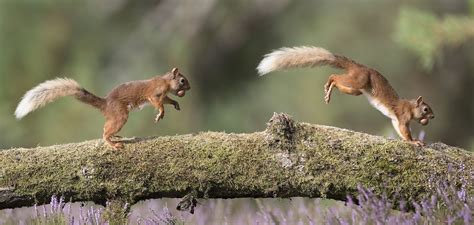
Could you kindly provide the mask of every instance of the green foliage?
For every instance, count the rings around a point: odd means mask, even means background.
[[[412,50],[419,54],[422,59],[422,62],[425,67],[430,68],[433,64],[433,60],[432,58],[436,51],[440,42],[440,36],[434,34],[437,21],[436,17],[432,14],[409,8],[402,9],[399,17],[396,35],[397,41],[405,45]]]
[[[124,225],[128,224],[128,220],[130,209],[130,208],[129,204],[119,200],[113,200],[109,202],[108,201],[104,212],[103,212],[102,218],[106,221],[111,225]]]
[[[35,225],[63,225],[67,224],[65,215],[63,214],[55,213],[57,214],[51,214],[46,217],[36,217],[30,221],[28,221],[28,224]]]
[[[474,15],[474,0],[469,0],[470,11],[471,15]]]
[[[474,17],[448,15],[441,19],[437,18],[434,13],[420,10],[413,8],[406,7],[401,9],[397,23],[397,28],[394,37],[400,44],[405,46],[416,53],[421,59],[423,67],[427,69],[431,69],[434,63],[434,59],[438,56],[442,47],[447,46],[452,47],[457,46],[464,42],[470,38],[474,37]]]

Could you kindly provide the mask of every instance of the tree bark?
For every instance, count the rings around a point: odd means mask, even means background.
[[[116,199],[133,203],[143,199],[166,197],[180,198],[189,193],[196,193],[197,197],[220,198],[256,197],[318,197],[345,200],[347,195],[356,195],[358,183],[374,190],[375,194],[384,192],[390,196],[396,194],[409,201],[417,200],[434,191],[428,181],[434,179],[445,179],[448,173],[452,176],[467,178],[474,174],[474,153],[440,143],[434,143],[422,148],[404,142],[338,128],[296,122],[284,114],[276,114],[271,118],[265,131],[247,134],[239,134],[216,132],[160,137],[126,139],[124,150],[113,150],[101,140],[26,149],[20,148],[0,151],[0,209],[47,203],[53,195],[62,195],[74,201],[91,201],[102,204],[106,201]],[[448,172],[449,165],[463,170]],[[473,185],[468,185],[469,192],[473,193]]]

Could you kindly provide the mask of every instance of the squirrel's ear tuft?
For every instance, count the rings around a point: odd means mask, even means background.
[[[416,101],[418,107],[421,103],[423,103],[423,99],[422,96],[419,96]]]
[[[178,69],[179,68],[173,68],[171,71],[173,75],[173,78],[177,78],[175,77],[179,74]]]

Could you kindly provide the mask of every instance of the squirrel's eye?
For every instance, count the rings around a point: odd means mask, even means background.
[[[181,78],[179,81],[180,84],[184,84],[185,80],[184,78]]]
[[[426,106],[424,109],[423,107],[423,112],[427,112],[428,110],[428,108]]]

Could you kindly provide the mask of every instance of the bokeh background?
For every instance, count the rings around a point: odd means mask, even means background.
[[[190,80],[192,89],[180,102],[182,110],[178,112],[168,105],[165,120],[154,125],[154,109],[148,107],[139,112],[132,112],[128,122],[120,134],[124,136],[155,136],[194,133],[202,131],[251,132],[262,130],[273,112],[287,112],[299,121],[336,126],[388,137],[396,137],[390,121],[369,105],[364,96],[355,97],[335,92],[331,104],[325,105],[323,101],[323,85],[330,74],[338,71],[327,67],[278,72],[259,78],[255,69],[264,54],[283,46],[315,45],[349,57],[378,70],[385,75],[402,97],[413,98],[422,95],[435,111],[436,117],[427,127],[412,124],[416,136],[423,128],[427,142],[439,141],[473,150],[474,146],[474,0],[327,0],[315,1],[259,0],[222,1],[214,0],[100,0],[66,1],[0,0],[0,148],[25,147],[82,141],[101,137],[104,119],[98,111],[69,97],[57,101],[17,121],[12,114],[23,94],[38,83],[58,77],[69,77],[75,79],[86,89],[102,97],[115,86],[126,81],[144,79],[167,72],[173,67],[178,67]]]

